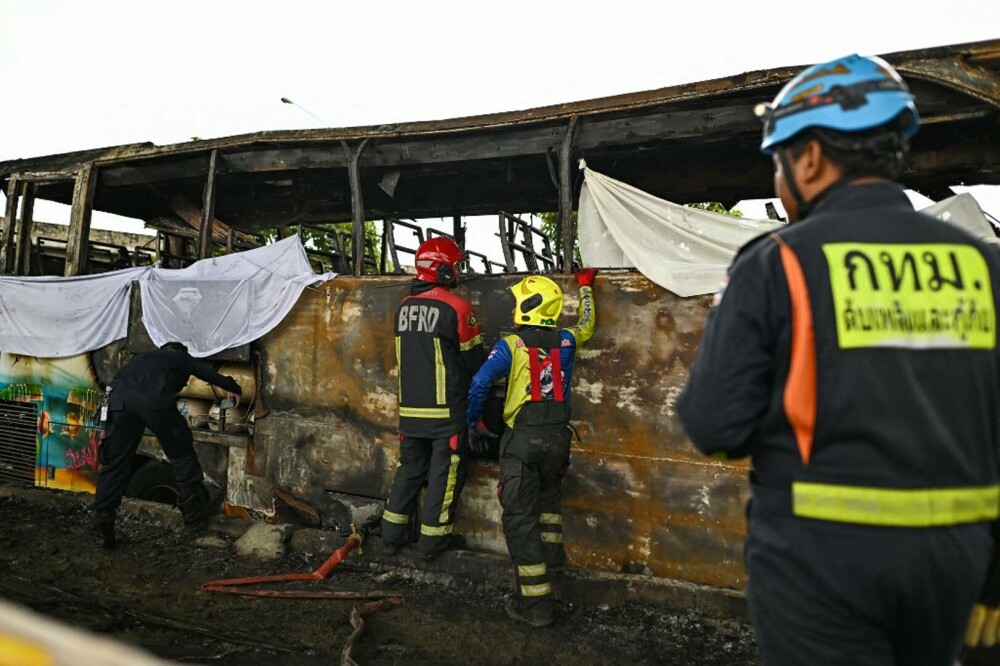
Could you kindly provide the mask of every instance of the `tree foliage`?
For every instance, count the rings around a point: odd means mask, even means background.
[[[543,212],[536,215],[541,220],[539,228],[550,240],[552,244],[553,251],[557,256],[561,256],[563,243],[558,212]],[[573,235],[573,243],[574,263],[578,265],[582,265],[582,259],[580,254],[578,232],[578,214],[575,210],[572,215]]]
[[[688,207],[704,210],[711,212],[719,213],[737,217],[743,217],[743,214],[737,208],[727,209],[724,205],[719,202],[703,202],[701,203],[696,203],[684,204]]]

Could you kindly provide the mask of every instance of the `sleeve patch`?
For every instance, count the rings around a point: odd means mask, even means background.
[[[722,303],[725,292],[729,284],[730,280],[728,275],[723,278],[723,279],[720,285],[714,295],[712,300],[711,307],[717,307]]]

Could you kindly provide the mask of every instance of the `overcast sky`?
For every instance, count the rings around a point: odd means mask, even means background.
[[[310,113],[336,127],[446,118],[519,109],[638,91],[784,65],[805,65],[850,53],[883,53],[1000,37],[1000,0],[989,0],[807,3],[799,1],[711,2],[497,0],[492,2],[399,1],[357,2],[255,1],[0,0],[0,80],[5,84],[0,107],[0,160],[146,141],[163,144],[267,130],[320,127]],[[287,96],[308,111],[279,102]],[[986,207],[1000,213],[1000,199]]]

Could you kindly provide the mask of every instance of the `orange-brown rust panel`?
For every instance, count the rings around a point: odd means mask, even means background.
[[[741,588],[744,576],[740,555],[745,528],[743,509],[748,494],[744,464],[723,464],[700,457],[686,438],[673,408],[696,352],[708,307],[708,298],[680,299],[633,272],[601,274],[595,286],[597,333],[578,353],[572,390],[573,413],[583,441],[574,443],[572,463],[565,485],[564,525],[569,556],[575,565],[613,571],[640,571],[701,583]],[[328,294],[307,291],[282,325],[262,339],[264,392],[271,414],[258,420],[255,436],[256,460],[267,461],[267,480],[322,509],[327,491],[375,497],[386,495],[396,462],[397,383],[392,318],[400,299],[408,292],[409,279],[402,277],[335,278],[321,288]],[[495,491],[497,472],[495,464],[479,463],[470,475],[458,523],[478,547],[504,552]],[[458,289],[475,305],[488,347],[509,330],[512,301],[507,289],[519,276],[491,276],[467,280]],[[571,277],[555,277],[568,293],[561,325],[572,325],[577,315],[576,286]]]

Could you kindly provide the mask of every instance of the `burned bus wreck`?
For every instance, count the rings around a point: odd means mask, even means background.
[[[566,288],[572,279],[573,217],[581,185],[576,161],[663,199],[680,203],[718,201],[729,207],[741,200],[772,196],[771,164],[759,154],[760,126],[751,109],[772,98],[798,68],[781,68],[604,99],[454,120],[336,129],[271,132],[165,146],[137,144],[0,163],[8,201],[0,251],[0,272],[9,275],[84,275],[156,261],[173,268],[298,232],[320,240],[307,250],[315,267],[340,275],[304,293],[280,325],[250,344],[223,352],[214,358],[238,369],[241,384],[254,386],[251,412],[226,425],[208,415],[195,430],[200,452],[224,492],[229,513],[331,526],[365,517],[386,497],[397,457],[396,373],[391,317],[410,280],[399,267],[424,232],[413,219],[440,218],[452,221],[441,230],[471,250],[473,260],[459,288],[477,309],[487,346],[510,328],[509,288],[520,271],[545,272]],[[577,358],[573,420],[580,434],[564,489],[564,534],[571,564],[604,571],[638,573],[734,589],[741,589],[746,465],[705,460],[688,443],[673,408],[698,344],[710,299],[675,295],[633,270],[602,272],[596,283],[598,332]],[[150,348],[135,294],[127,339],[69,359],[26,358],[4,351],[0,375],[0,407],[8,424],[34,416],[39,424],[0,440],[0,479],[83,491],[93,487],[94,401],[127,353]],[[923,124],[902,182],[936,201],[951,195],[950,185],[1000,184],[1000,40],[886,55],[915,93]],[[479,550],[505,552],[496,498],[497,466],[483,458],[470,471],[456,528]],[[89,242],[92,210],[134,217],[159,231],[155,248],[107,248]],[[72,205],[72,219],[65,244],[31,242],[33,206],[38,198]],[[467,223],[496,225],[503,261],[466,242]],[[556,211],[560,229],[557,244],[529,224],[529,214]],[[191,386],[187,399],[213,398]],[[564,316],[576,315],[572,300]]]

